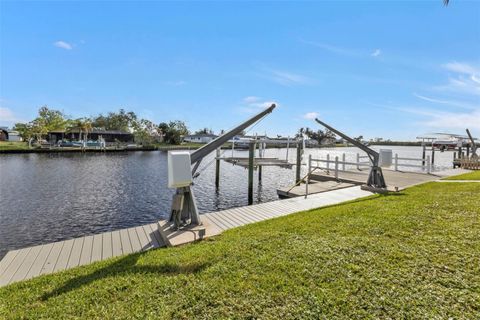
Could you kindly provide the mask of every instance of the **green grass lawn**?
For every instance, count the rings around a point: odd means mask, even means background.
[[[24,150],[29,149],[28,144],[29,143],[23,142],[16,142],[4,141],[0,141],[0,150]]]
[[[0,288],[0,318],[94,318],[103,319],[136,318],[213,319],[222,318],[305,319],[411,318],[434,319],[478,319],[480,314],[480,184],[473,183],[451,184],[431,183],[407,189],[400,194],[373,197],[331,207],[299,213],[231,230],[219,236],[194,244],[176,248],[160,249],[113,259]]]
[[[475,170],[477,171],[472,171],[472,172],[454,176],[448,177],[443,180],[480,180],[480,170]]]

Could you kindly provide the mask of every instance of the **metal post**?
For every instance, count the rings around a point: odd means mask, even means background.
[[[422,166],[425,166],[426,148],[426,146],[424,142],[422,142]]]
[[[335,179],[338,179],[338,164],[339,166],[338,156],[336,156],[335,159]]]
[[[251,205],[253,202],[253,179],[254,161],[255,147],[255,143],[254,141],[250,141],[249,146],[249,156],[248,177],[248,205]]]
[[[259,184],[261,183],[262,179],[262,166],[260,165],[258,165],[258,178]],[[263,152],[264,144],[261,142],[259,145],[259,158],[262,158],[263,156]]]
[[[216,151],[216,163],[215,180],[215,184],[217,190],[219,188],[220,172],[220,148],[217,148]]]
[[[311,172],[311,168],[312,156],[311,153],[308,158],[307,174],[306,183],[306,189],[305,198],[307,198],[308,194],[308,189],[310,177]]]
[[[398,155],[397,153],[395,154],[394,167],[395,169],[393,170],[398,171]]]
[[[431,161],[432,166],[434,165],[435,157],[435,150],[432,145]]]
[[[342,171],[345,171],[345,167],[346,157],[345,153],[343,153],[342,158]]]
[[[290,138],[288,136],[287,140],[287,144],[286,157],[286,161],[288,161],[289,151]]]
[[[427,172],[429,175],[431,171],[431,167],[430,156],[427,156],[427,161],[426,159],[427,163]]]
[[[359,167],[360,159],[360,155],[358,152],[356,155],[356,161],[357,165],[356,166],[357,170],[360,170],[360,165]]]
[[[327,172],[329,175],[330,160],[330,154],[327,154],[326,158],[327,157],[326,167],[327,165]]]
[[[234,155],[234,146],[235,142],[233,138],[232,141],[232,159]]]
[[[295,182],[297,183],[300,181],[301,177],[301,161],[302,149],[302,145],[301,141],[298,141],[297,146],[296,165],[296,177]]]

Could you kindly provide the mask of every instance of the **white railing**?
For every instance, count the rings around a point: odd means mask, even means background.
[[[399,157],[396,153],[393,160],[394,170],[397,171],[399,167],[408,167],[419,168],[424,171],[426,171],[429,175],[433,170],[434,172],[434,167],[431,162],[430,157],[430,155],[426,156],[426,158],[425,159],[421,158]],[[413,162],[420,162],[420,164],[404,163],[400,163],[399,160],[403,160]]]

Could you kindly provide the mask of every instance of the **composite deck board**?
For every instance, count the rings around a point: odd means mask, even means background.
[[[151,242],[147,237],[144,230],[140,225],[139,227],[135,227],[135,229],[136,231],[140,242],[141,250],[147,250],[151,248]]]
[[[144,226],[143,226],[147,235],[151,242],[153,248],[158,248],[161,246],[155,234],[156,229],[154,230],[151,225],[146,225]]]
[[[216,213],[216,216],[220,218],[218,219],[223,219],[226,223],[230,223],[230,225],[234,228],[239,226],[243,224],[241,223],[240,223],[236,220],[231,218],[229,213],[224,211],[220,211]]]
[[[79,265],[80,263],[80,259],[83,246],[84,238],[75,238],[74,241],[69,260],[68,261],[66,269],[71,268]]]
[[[90,263],[92,254],[93,238],[93,236],[91,235],[86,237],[85,236],[84,240],[81,253],[79,265],[84,265]]]
[[[218,218],[214,216],[212,212],[208,213],[205,214],[201,217],[206,216],[213,223],[222,230],[224,231],[229,229],[230,227],[226,225],[223,221],[218,220]]]
[[[235,214],[240,217],[244,218],[249,223],[253,223],[261,221],[265,219],[265,218],[259,215],[254,215],[242,208],[236,208]]]
[[[102,259],[103,239],[103,235],[101,234],[97,234],[93,236],[93,240],[91,258],[91,262],[94,262],[99,261]]]
[[[10,280],[11,282],[23,280],[25,278],[36,259],[41,250],[42,245],[37,245],[39,246],[32,247],[30,251],[22,263],[14,274]]]
[[[57,261],[63,247],[64,243],[65,242],[59,241],[61,242],[55,242],[40,272],[40,274],[48,274],[53,272]]]
[[[120,237],[120,231],[118,230],[116,230],[112,232],[112,256],[119,256],[123,254],[122,245]]]
[[[108,259],[108,258],[112,257],[113,253],[112,244],[112,233],[110,232],[106,232],[108,233],[103,233],[102,254],[102,260]]]
[[[236,208],[235,210],[235,214],[236,216],[244,219],[248,224],[258,222],[264,220],[265,218],[258,216],[253,215],[249,212],[241,208]]]
[[[0,262],[0,286],[13,282],[34,277],[39,275],[69,268],[121,255],[165,246],[156,223],[109,232],[17,250],[10,251]],[[357,187],[346,189],[340,189],[326,193],[309,195],[306,200],[302,197],[294,198],[206,213],[201,215],[202,219],[213,228],[217,228],[222,231],[244,225],[287,215],[291,213],[334,204],[367,196],[372,194]]]
[[[70,240],[65,241],[54,268],[53,272],[60,271],[66,269],[72,248],[73,247],[74,239],[70,239]]]
[[[140,242],[138,238],[137,232],[136,232],[135,228],[130,228],[126,230],[128,230],[128,233],[130,237],[130,241],[132,245],[132,248],[133,252],[137,252],[141,250],[141,247]]]
[[[4,275],[3,274],[9,266],[19,252],[21,250],[11,250],[13,251],[9,251],[0,262],[0,276]]]
[[[244,225],[249,223],[251,222],[245,219],[246,218],[241,217],[237,209],[232,209],[225,212],[226,211],[222,211],[232,219],[237,221],[240,225]]]
[[[20,250],[13,260],[2,275],[0,279],[0,286],[10,283],[11,280],[16,272],[21,266],[23,262],[27,257],[28,253],[32,250],[32,248],[28,248],[24,250]]]
[[[209,215],[218,221],[218,222],[223,224],[226,228],[225,230],[231,229],[236,227],[237,226],[230,221],[231,220],[225,219],[225,218],[222,214],[221,216],[221,212],[213,212],[209,214]]]
[[[54,243],[51,243],[43,245],[33,264],[24,279],[28,279],[36,276],[40,274],[45,263],[54,245]]]
[[[127,229],[123,229],[119,231],[120,235],[123,252],[123,254],[128,254],[133,252],[132,247],[130,242],[130,238],[128,234],[128,230]]]

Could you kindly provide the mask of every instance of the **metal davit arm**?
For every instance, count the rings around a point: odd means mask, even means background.
[[[316,118],[315,121],[329,130],[333,132],[357,147],[368,154],[372,160],[372,164],[378,166],[379,154],[379,153],[368,147],[364,145],[360,142],[356,140],[351,138],[343,133],[337,130],[325,123]]]
[[[384,179],[382,170],[379,166],[379,153],[368,147],[364,145],[360,142],[351,138],[343,133],[337,130],[323,122],[317,119],[315,119],[316,122],[333,132],[354,145],[363,151],[367,153],[370,158],[372,162],[372,165],[367,182],[368,186],[374,189],[384,189],[387,187]]]
[[[256,122],[266,115],[272,112],[276,105],[272,104],[270,107],[261,112],[247,120],[231,130],[227,132],[203,146],[195,151],[191,155],[191,165],[199,161],[213,151],[218,148],[248,127]]]

